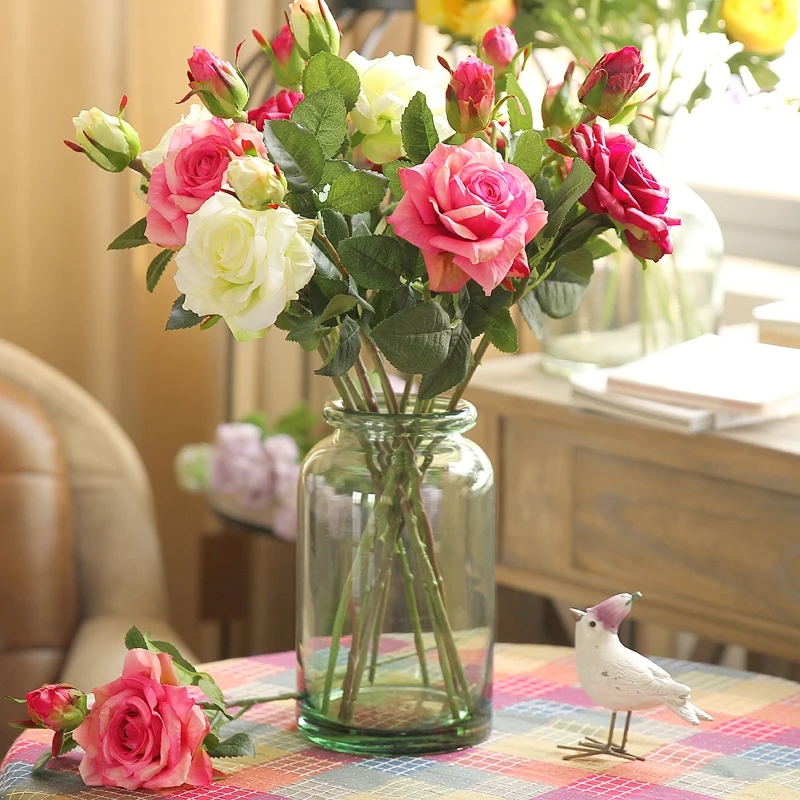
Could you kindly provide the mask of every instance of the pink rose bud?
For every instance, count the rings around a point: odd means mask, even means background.
[[[495,92],[494,69],[475,56],[469,56],[457,66],[456,70],[451,73],[451,78],[446,95],[446,111],[449,125],[467,138],[486,129],[492,118],[495,100]]]
[[[296,46],[289,24],[282,27],[280,32],[271,43],[265,40],[263,36],[256,31],[252,31],[262,48],[269,58],[272,66],[273,74],[278,85],[288,88],[299,87],[305,63]]]
[[[233,65],[223,60],[204,48],[194,47],[192,58],[188,59],[191,94],[197,94],[211,114],[222,119],[239,119],[243,117],[243,111],[249,99],[249,88],[243,74]]]
[[[33,722],[54,731],[70,731],[78,727],[82,722],[87,712],[87,704],[86,695],[75,688],[66,684],[49,684],[27,694],[26,699],[28,706],[28,715]]]
[[[482,60],[494,68],[496,76],[500,77],[506,70],[512,62],[517,54],[519,47],[513,30],[506,26],[496,26],[488,31],[484,36],[479,48],[479,55]],[[516,74],[519,74],[519,65],[517,65]]]
[[[576,98],[576,86],[572,79],[575,66],[574,60],[568,66],[561,83],[553,84],[549,83],[542,101],[541,112],[543,125],[551,130],[554,135],[558,136],[568,131],[578,123],[582,114],[582,109]]]
[[[265,121],[275,119],[290,119],[292,112],[299,102],[304,98],[304,94],[288,90],[282,89],[274,96],[270,98],[263,104],[257,108],[248,111],[248,121],[258,129],[263,130]]]
[[[635,92],[647,82],[650,73],[643,73],[644,68],[641,59],[640,51],[635,47],[627,46],[618,51],[604,55],[592,69],[580,88],[578,94],[579,100],[585,107],[598,116],[611,120],[619,114]]]

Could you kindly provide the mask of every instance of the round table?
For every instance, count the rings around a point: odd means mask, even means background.
[[[648,759],[638,763],[602,757],[566,762],[557,744],[573,744],[586,735],[602,737],[608,729],[609,713],[592,705],[577,684],[572,650],[547,646],[497,645],[494,690],[495,715],[492,736],[480,746],[453,753],[423,757],[361,757],[332,753],[310,745],[295,733],[294,702],[284,701],[257,706],[226,728],[227,734],[245,729],[255,740],[257,757],[215,760],[215,767],[226,775],[207,789],[180,789],[162,793],[193,800],[452,800],[694,800],[725,797],[740,800],[787,800],[800,798],[800,684],[710,665],[663,659],[659,660],[677,679],[693,688],[693,700],[715,719],[695,729],[664,708],[634,713],[628,749]],[[68,796],[85,800],[153,796],[145,792],[124,792],[83,786],[77,776],[78,752],[63,756],[45,778],[32,778],[29,769],[49,742],[49,731],[25,732],[12,747],[0,771],[0,796],[6,800],[43,800]],[[295,684],[293,652],[218,662],[208,667],[229,697],[283,694]]]

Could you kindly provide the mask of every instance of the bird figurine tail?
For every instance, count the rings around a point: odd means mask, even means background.
[[[686,698],[676,698],[671,700],[665,700],[664,703],[668,708],[685,721],[695,726],[699,725],[700,720],[707,721],[713,721],[713,717],[694,705]]]

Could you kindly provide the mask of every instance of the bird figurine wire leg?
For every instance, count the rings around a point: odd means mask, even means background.
[[[710,722],[713,718],[690,702],[690,688],[674,680],[663,668],[641,655],[623,646],[618,637],[619,625],[629,613],[632,603],[642,595],[637,592],[618,594],[586,610],[570,609],[576,620],[576,668],[581,687],[593,702],[612,711],[611,724],[606,742],[588,736],[576,745],[559,745],[559,748],[576,751],[564,757],[565,761],[602,754],[632,760],[645,760],[626,751],[632,712],[664,705],[685,721],[698,726],[701,719]],[[621,745],[614,745],[613,738],[618,712],[627,712]]]

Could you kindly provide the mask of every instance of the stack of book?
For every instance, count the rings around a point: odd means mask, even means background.
[[[800,350],[721,337],[709,334],[616,368],[576,374],[570,377],[572,388],[572,405],[576,408],[683,432],[690,433],[748,425],[800,413]]]

